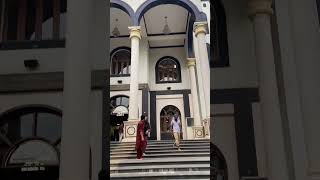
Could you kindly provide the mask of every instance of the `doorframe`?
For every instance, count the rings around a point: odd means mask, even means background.
[[[186,139],[186,134],[185,129],[186,124],[185,120],[184,103],[184,99],[182,94],[172,94],[168,95],[160,95],[156,96],[156,101],[157,107],[156,112],[157,136],[157,140],[161,140],[161,135],[160,126],[161,128],[160,121],[160,114],[163,108],[169,105],[175,106],[175,107],[179,109],[181,118],[182,127],[183,139]],[[163,99],[161,100],[166,100],[170,99],[174,101],[172,101],[159,105],[159,100]]]
[[[183,109],[185,114],[185,117],[190,117],[190,111],[189,94],[191,94],[191,90],[189,89],[183,89],[181,90],[170,90],[154,91],[150,91],[150,117],[151,133],[150,140],[157,140],[157,111],[156,113],[157,109],[157,95],[176,95],[178,94],[183,95],[184,107]]]

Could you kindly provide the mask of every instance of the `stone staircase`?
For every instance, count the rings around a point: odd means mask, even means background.
[[[110,175],[111,179],[131,180],[156,179],[205,179],[210,180],[210,144],[209,140],[186,140],[181,142],[181,147],[182,151],[178,151],[176,147],[174,147],[172,141],[148,141],[148,146],[146,152],[146,156],[144,156],[144,160],[136,160],[135,143],[123,143],[111,142],[110,151],[111,160],[110,161]]]

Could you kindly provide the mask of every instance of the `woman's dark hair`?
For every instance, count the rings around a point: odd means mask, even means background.
[[[145,119],[145,115],[141,115],[141,120],[144,120]]]

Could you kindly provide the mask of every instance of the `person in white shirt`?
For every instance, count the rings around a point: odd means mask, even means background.
[[[171,122],[171,126],[170,126],[174,136],[175,141],[174,145],[179,148],[177,149],[180,151],[181,151],[180,146],[180,140],[181,126],[181,122],[179,117],[178,114],[175,114],[172,119]]]

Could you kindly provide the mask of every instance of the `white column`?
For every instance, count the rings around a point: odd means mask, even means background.
[[[320,150],[320,145],[319,141],[320,133],[319,129],[320,125],[320,115],[319,111],[320,103],[320,73],[319,69],[320,65],[320,30],[317,15],[316,1],[308,1],[290,0],[287,4],[290,16],[287,20],[291,23],[288,26],[292,32],[291,37],[292,40],[290,44],[294,52],[293,60],[296,64],[296,67],[291,67],[297,71],[296,78],[299,84],[299,95],[298,97],[301,102],[301,108],[302,116],[301,118],[303,131],[298,132],[294,131],[295,135],[299,135],[301,140],[303,137],[306,153],[307,167],[306,174],[312,177],[310,178],[320,180],[320,158],[319,154]],[[301,158],[302,150],[297,151],[298,157]],[[302,164],[300,160],[298,164]],[[287,88],[291,90],[291,87]],[[296,140],[299,138],[293,138]]]
[[[66,35],[66,53],[64,77],[64,90],[63,94],[64,102],[63,109],[62,132],[61,148],[60,167],[60,180],[71,180],[75,179],[80,180],[89,180],[89,137],[90,103],[91,81],[91,70],[89,46],[90,40],[89,31],[91,22],[92,2],[91,0],[68,0],[67,5],[68,9],[67,18],[68,25]]]
[[[195,58],[188,58],[187,61],[187,65],[189,69],[190,81],[191,88],[191,92],[193,107],[193,115],[194,121],[193,132],[193,136],[195,139],[204,137],[204,130],[202,125],[201,124],[200,111],[198,94],[195,69],[196,63],[196,62]]]
[[[130,32],[131,46],[131,63],[130,82],[130,88],[129,107],[129,121],[134,121],[139,120],[138,117],[138,89],[139,83],[138,79],[139,75],[139,42],[141,38],[140,30],[140,26],[136,26],[132,27],[129,27]]]
[[[200,109],[201,119],[203,120],[207,116],[206,109],[205,100],[204,89],[202,79],[201,68],[199,55],[198,48],[197,49],[198,45],[197,41],[194,41],[193,44],[195,48],[194,47],[195,56],[198,63],[196,63],[196,67],[197,77],[196,75],[197,80],[199,96]],[[195,35],[193,38],[195,39]]]
[[[196,62],[195,58],[188,58],[187,60],[187,64],[189,71],[190,77],[191,93],[193,106],[193,110],[194,126],[201,126],[200,110],[199,103],[197,87],[196,78],[195,68]]]
[[[207,22],[195,22],[194,27],[194,32],[197,40],[198,50],[198,54],[200,63],[203,88],[203,90],[205,98],[205,105],[206,117],[201,117],[204,119],[209,119],[210,117],[210,67],[206,42],[207,24]]]
[[[262,116],[264,128],[266,149],[267,156],[268,178],[270,180],[288,180],[288,174],[287,163],[284,140],[282,129],[282,121],[280,113],[280,108],[276,75],[275,68],[273,46],[271,31],[270,16],[273,12],[271,7],[272,1],[270,0],[249,0],[249,15],[253,22],[255,41],[255,50],[259,80],[259,86],[260,102],[262,109]]]
[[[140,26],[131,26],[133,27],[129,27],[130,32],[131,46],[131,68],[130,77],[129,108],[129,114],[128,121],[124,123],[124,129],[125,131],[124,138],[123,142],[130,142],[135,141],[137,124],[138,124],[139,120],[138,110],[139,84],[139,50],[140,52],[139,46],[139,42],[141,38],[141,33]]]

